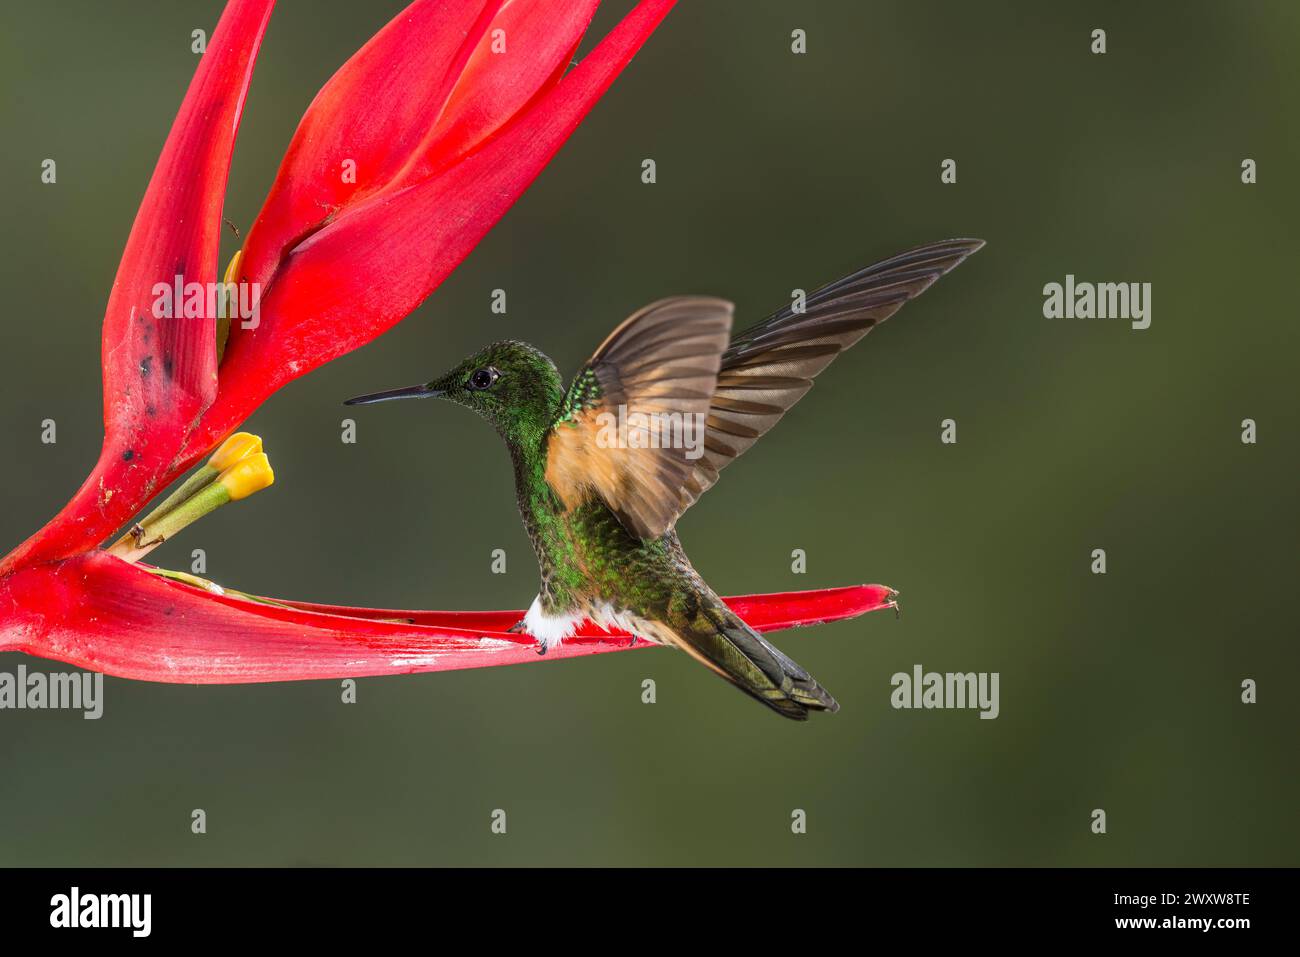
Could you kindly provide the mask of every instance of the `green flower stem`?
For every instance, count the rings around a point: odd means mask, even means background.
[[[293,606],[271,599],[224,587],[202,577],[183,572],[155,567],[146,570],[160,577],[181,582],[215,594],[230,595],[263,604],[287,608],[292,608]]]
[[[294,609],[297,607],[287,603],[222,586],[202,577],[188,573],[156,567],[149,567],[144,570],[159,577],[184,583],[214,594],[234,596],[257,603],[284,608]],[[369,620],[400,624],[413,624],[415,619],[408,617],[373,618]]]
[[[110,548],[109,552],[129,562],[135,562],[193,522],[231,501],[230,491],[221,482],[214,482],[209,478],[208,483],[172,509],[153,519],[159,509]]]
[[[115,551],[121,547],[135,544],[135,530],[154,524],[170,511],[211,483],[221,473],[216,469],[204,464],[143,519],[133,525],[133,529],[116,542],[110,550]]]

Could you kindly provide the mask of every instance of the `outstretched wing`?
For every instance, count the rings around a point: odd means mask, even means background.
[[[983,246],[982,239],[954,239],[923,246],[868,267],[808,294],[803,313],[796,314],[789,306],[740,334],[722,356],[716,388],[709,410],[703,453],[685,484],[675,510],[680,514],[717,481],[719,472],[758,441],[812,386],[814,378],[837,356]]]
[[[704,425],[713,400],[722,353],[727,346],[732,320],[732,303],[707,297],[679,297],[655,302],[627,318],[605,341],[575,377],[556,422],[548,437],[546,479],[569,509],[599,495],[630,532],[644,539],[657,538],[671,527],[684,506],[678,504],[703,452]]]

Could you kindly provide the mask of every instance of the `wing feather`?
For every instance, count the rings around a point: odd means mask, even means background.
[[[719,473],[775,425],[811,389],[814,378],[840,354],[984,245],[982,240],[954,239],[919,247],[854,273],[808,294],[801,313],[788,306],[743,332],[728,346],[733,306],[723,300],[701,297],[664,299],[636,312],[615,329],[576,376],[548,440],[546,479],[570,509],[598,495],[633,534],[648,540],[672,528],[680,514],[719,479]],[[648,423],[674,416],[684,425],[702,421],[704,434],[693,442],[668,442]]]
[[[626,319],[604,342],[575,378],[559,418],[548,439],[546,480],[570,509],[597,494],[630,532],[644,539],[657,538],[670,529],[680,513],[681,491],[692,474],[702,448],[704,425],[716,387],[718,370],[731,328],[732,305],[722,300],[704,297],[681,297],[655,302]]]
[[[812,388],[813,379],[840,354],[984,245],[982,240],[954,239],[919,247],[866,268],[820,288],[806,297],[803,312],[796,314],[790,305],[738,335],[723,355],[715,394],[710,406],[703,454],[682,490],[682,511],[717,481],[720,471],[746,451]]]

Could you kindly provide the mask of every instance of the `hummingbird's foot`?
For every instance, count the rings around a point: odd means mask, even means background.
[[[517,634],[526,634],[526,619],[521,619],[505,631],[508,633]],[[536,652],[539,656],[547,653],[547,644],[542,639],[534,637],[536,644]]]
[[[886,607],[891,608],[895,611],[896,619],[901,618],[901,610],[898,601],[896,600],[899,593],[897,590],[891,589],[889,593],[889,601],[886,602]]]
[[[631,647],[637,645],[638,637],[634,634],[629,636],[627,647]]]

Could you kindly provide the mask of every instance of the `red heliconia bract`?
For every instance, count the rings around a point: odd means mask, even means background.
[[[629,647],[626,637],[590,626],[545,659],[535,656],[529,637],[507,632],[521,612],[414,612],[261,601],[164,578],[101,550],[102,543],[233,431],[263,401],[287,382],[379,336],[416,308],[469,253],[538,175],[676,2],[643,0],[573,69],[567,69],[600,0],[415,0],[329,79],[299,125],[262,209],[247,236],[234,279],[260,291],[256,321],[232,322],[222,352],[215,315],[180,320],[155,316],[157,284],[215,284],[223,201],[236,130],[273,0],[230,0],[190,84],[136,217],[111,291],[103,327],[104,442],[99,460],[87,481],[54,519],[0,562],[0,646],[124,677],[196,683],[283,680],[443,670],[559,658]],[[728,600],[753,627],[769,630],[845,618],[892,605],[890,589],[874,585]]]

